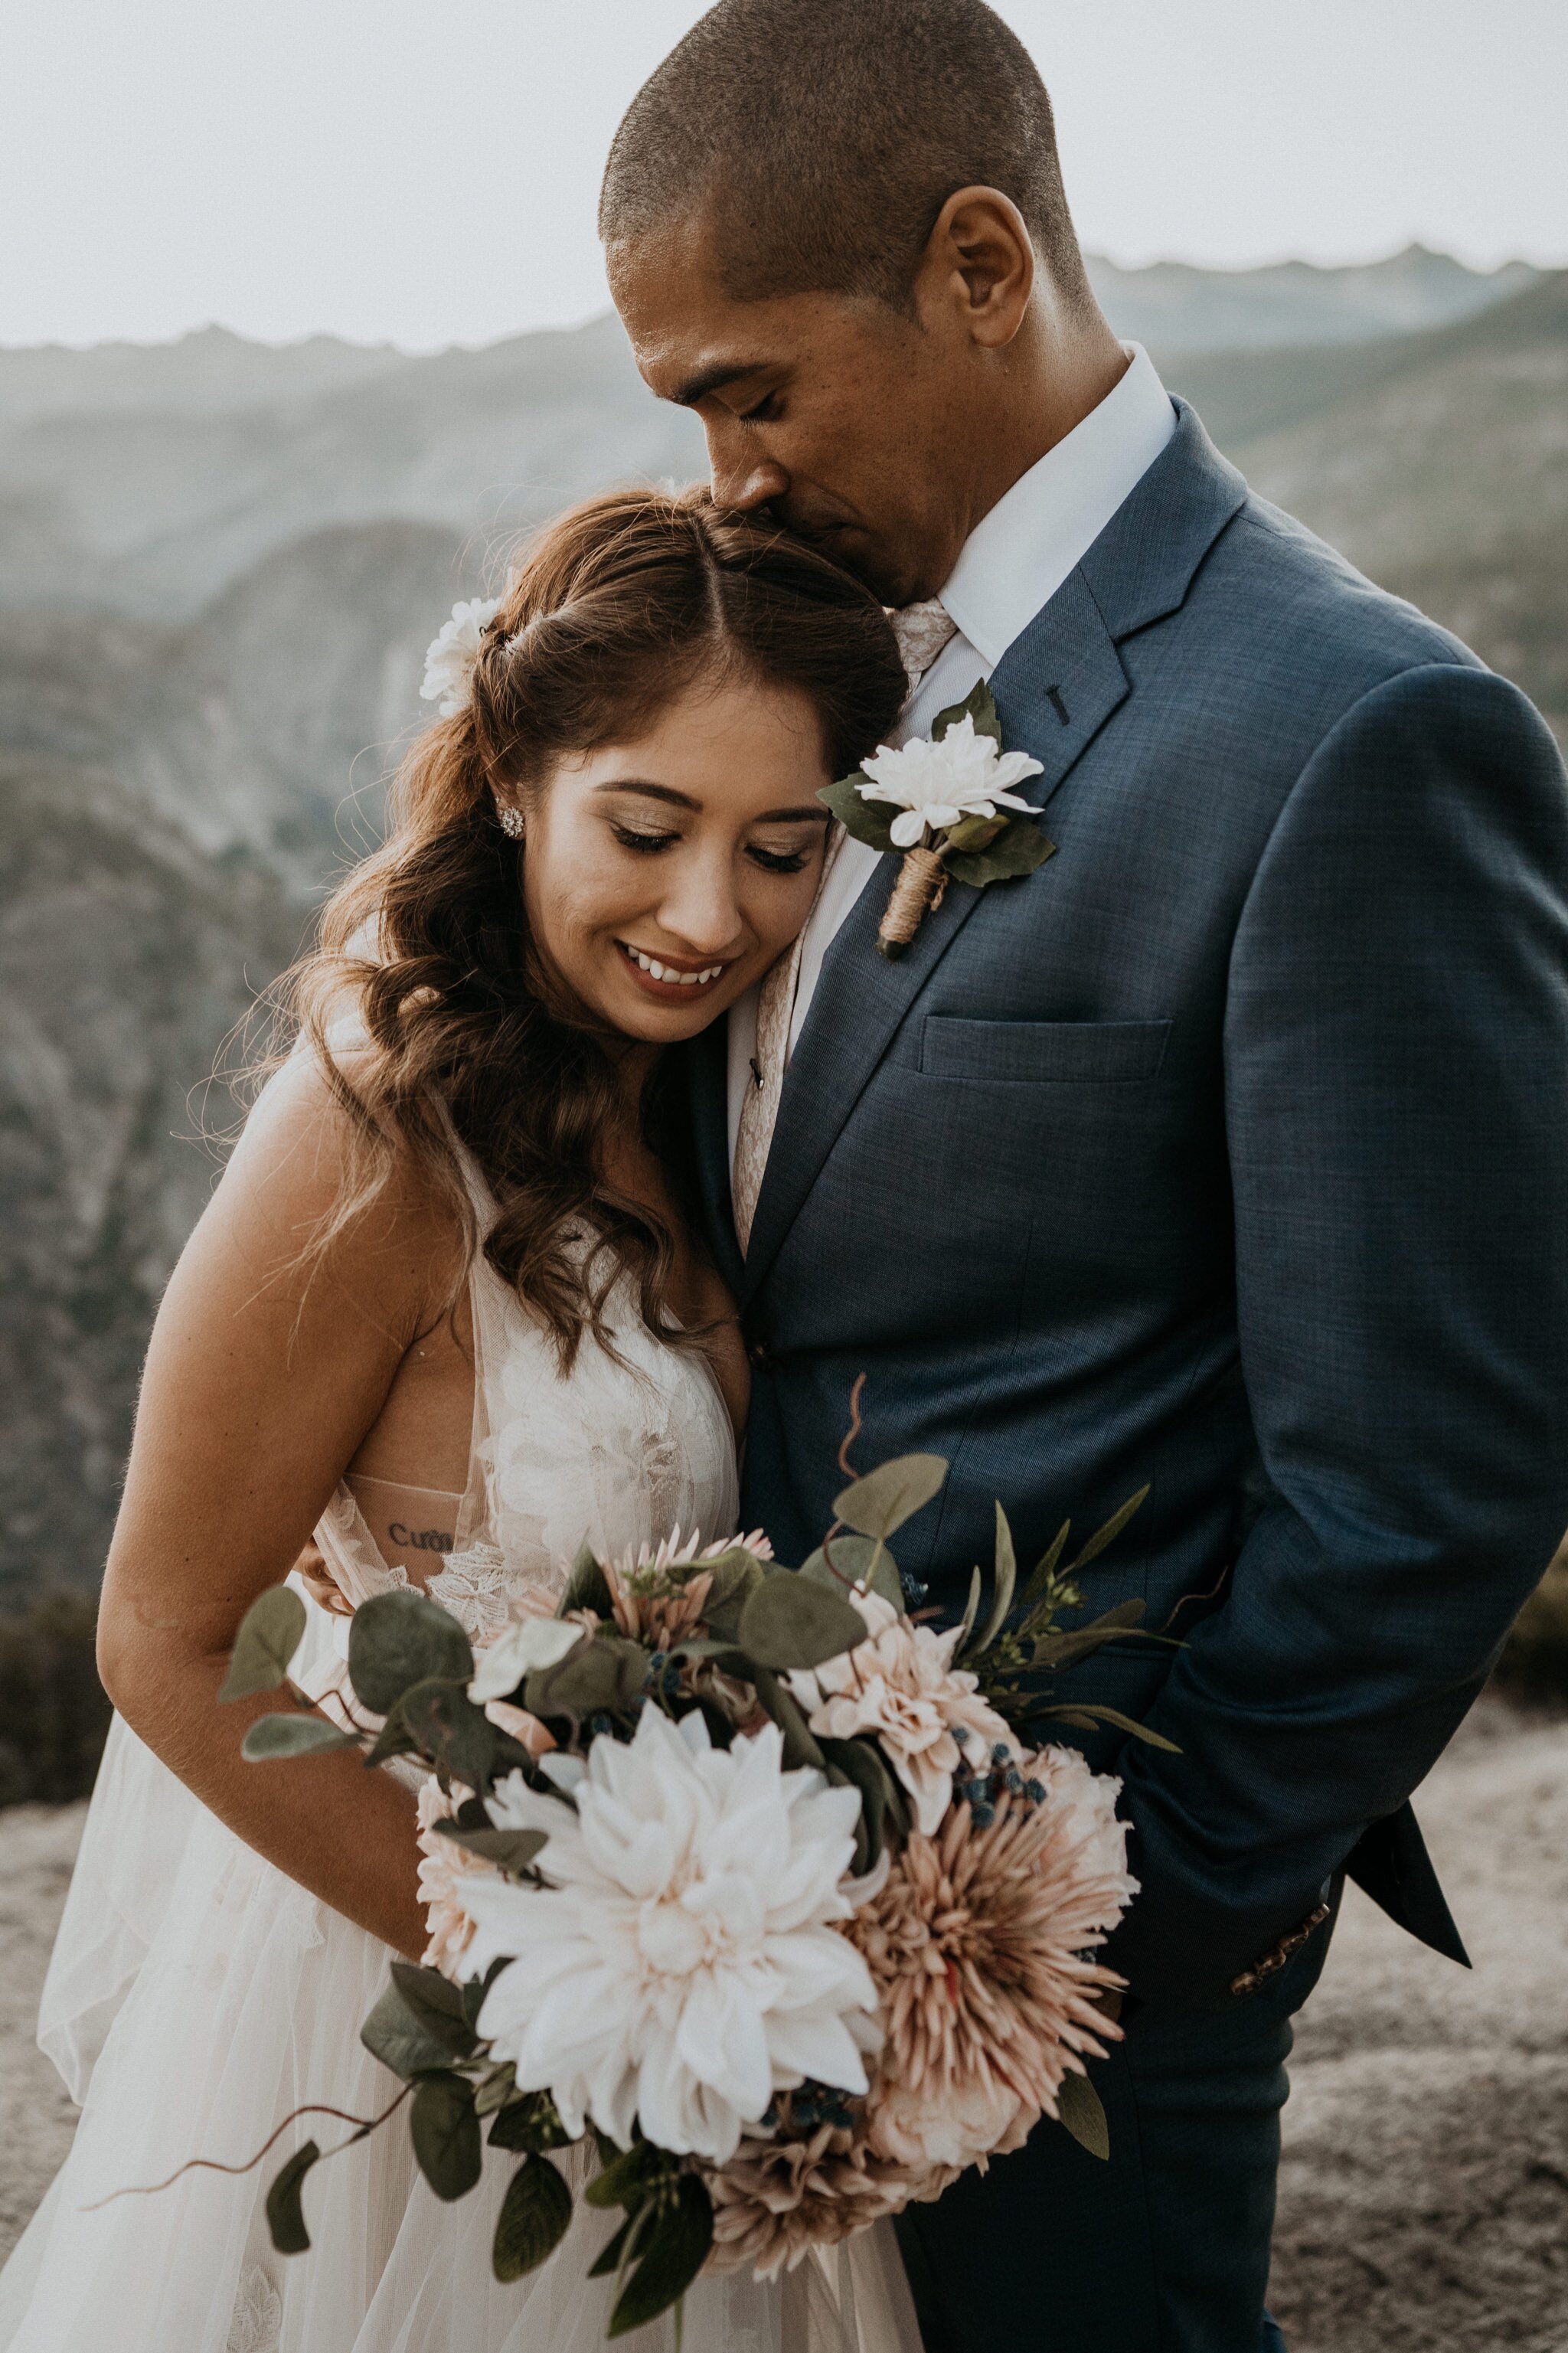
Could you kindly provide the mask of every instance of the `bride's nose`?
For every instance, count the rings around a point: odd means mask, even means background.
[[[679,860],[668,876],[668,885],[657,913],[657,920],[672,941],[678,941],[695,956],[719,956],[737,949],[745,932],[728,859]]]

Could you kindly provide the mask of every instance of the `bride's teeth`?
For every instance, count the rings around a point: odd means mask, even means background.
[[[723,965],[716,965],[695,972],[680,972],[637,950],[628,947],[626,951],[636,964],[656,980],[668,985],[690,986],[704,986],[718,978],[723,970]]]

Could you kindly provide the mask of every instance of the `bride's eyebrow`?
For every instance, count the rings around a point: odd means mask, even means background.
[[[701,806],[697,800],[675,788],[636,778],[610,779],[593,787],[594,796],[614,793],[636,795],[690,811],[699,811]]]

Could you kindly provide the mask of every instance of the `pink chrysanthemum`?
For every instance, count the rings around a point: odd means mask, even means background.
[[[886,2032],[882,2068],[870,2094],[867,2133],[872,2153],[909,2167],[962,2167],[1020,2146],[1042,2114],[1054,2116],[1062,2077],[1119,2034],[1093,1997],[1121,1981],[1089,1957],[1137,1888],[1125,1868],[1125,1827],[1114,1816],[1120,1782],[1092,1774],[1077,1750],[1046,1749],[1019,1766],[1019,1776],[1046,1792],[1037,1803],[1024,1794],[1002,1793],[990,1824],[977,1828],[967,1801],[953,1807],[934,1839],[916,1833],[844,1930],[867,1957],[879,1994]]]

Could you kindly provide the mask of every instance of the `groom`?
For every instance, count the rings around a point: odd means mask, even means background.
[[[1180,1752],[1090,1735],[1093,1761],[1117,1761],[1141,1894],[1109,1954],[1129,1980],[1125,2041],[1095,2073],[1110,2120],[1108,2164],[1054,2127],[907,2219],[904,2242],[930,2349],[1247,2353],[1282,2341],[1263,2309],[1289,2019],[1317,1978],[1346,1871],[1399,1923],[1455,1960],[1465,1958],[1406,1801],[1468,1707],[1568,1520],[1568,789],[1552,738],[1523,698],[1454,640],[1257,498],[1096,308],[1066,207],[1047,97],[1024,49],[981,0],[720,0],[638,93],[611,152],[600,212],[613,288],[646,381],[703,421],[716,494],[829,549],[910,617],[910,736],[989,676],[1005,743],[1043,765],[1029,787],[1057,852],[1028,879],[951,890],[897,964],[873,946],[892,875],[862,844],[843,844],[801,945],[698,1074],[708,1215],[742,1304],[755,1377],[744,1511],[797,1559],[828,1523],[851,1383],[868,1374],[860,1466],[910,1448],[952,1458],[946,1492],[900,1538],[900,1558],[956,1614],[1002,1497],[1029,1560],[1068,1511],[1089,1527],[1147,1482],[1149,1501],[1089,1578],[1094,1607],[1135,1597],[1182,1647],[1130,1641],[1079,1669],[1074,1690],[1146,1721]]]

